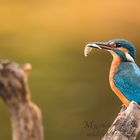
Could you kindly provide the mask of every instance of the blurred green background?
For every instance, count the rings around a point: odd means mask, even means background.
[[[76,0],[26,0],[22,1],[16,0],[0,0],[0,59],[10,59],[22,64],[29,62],[32,64],[33,68],[29,78],[29,83],[32,94],[33,101],[37,103],[42,110],[43,114],[43,121],[45,129],[45,140],[99,140],[102,135],[106,132],[108,127],[113,121],[120,109],[121,103],[116,96],[110,89],[108,81],[108,75],[110,66],[112,59],[111,55],[106,52],[95,50],[89,57],[85,58],[83,52],[85,44],[90,41],[105,41],[116,38],[123,38],[131,41],[136,45],[137,51],[137,63],[140,64],[140,42],[139,38],[140,34],[140,0],[134,0]],[[0,103],[0,140],[11,140],[11,129],[8,110],[2,100]],[[87,126],[87,123],[93,126]]]

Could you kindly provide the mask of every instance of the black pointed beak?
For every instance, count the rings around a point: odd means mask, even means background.
[[[108,42],[91,42],[87,44],[86,47],[96,48],[101,49],[108,50],[112,50],[114,47],[114,45],[113,45]]]
[[[107,51],[115,49],[116,44],[113,42],[91,42],[87,44],[84,51],[84,55],[87,56],[92,50],[94,48],[100,49],[107,50]]]

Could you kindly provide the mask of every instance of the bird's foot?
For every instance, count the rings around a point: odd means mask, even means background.
[[[122,112],[126,110],[127,108],[125,104],[122,104],[121,107],[121,111],[119,112]]]
[[[118,117],[123,117],[125,114],[125,112],[124,112],[127,108],[123,103],[121,106],[121,110],[118,114]]]

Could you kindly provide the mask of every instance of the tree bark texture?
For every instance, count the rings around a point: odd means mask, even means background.
[[[30,92],[28,86],[28,74],[31,69],[31,65],[30,64],[26,64],[22,66],[19,65],[14,62],[8,61],[9,60],[4,60],[0,62],[0,96],[4,101],[7,106],[10,113],[10,117],[12,126],[12,139],[15,140],[42,140],[44,139],[43,128],[42,119],[42,115],[40,109],[31,101]]]
[[[131,102],[129,106],[126,108],[127,107],[123,106],[118,116],[115,120],[111,126],[108,131],[102,139],[103,140],[135,140],[140,130],[140,106],[138,106],[138,104],[134,102]]]

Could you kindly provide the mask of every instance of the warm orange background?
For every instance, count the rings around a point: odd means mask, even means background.
[[[140,43],[139,37],[140,35],[140,0],[55,0],[26,0],[22,1],[16,0],[0,0],[0,59],[10,59],[22,64],[28,62],[32,63],[33,69],[31,73],[29,82],[32,93],[33,99],[42,109],[43,113],[46,140],[99,140],[103,135],[107,129],[107,127],[103,128],[104,124],[111,124],[119,111],[121,103],[110,89],[108,81],[108,74],[110,65],[112,58],[107,52],[95,51],[87,59],[83,55],[84,45],[89,41],[105,41],[116,38],[123,38],[131,41],[135,44],[138,51],[140,51],[139,47]],[[0,103],[0,139],[5,140],[11,140],[11,132],[8,112],[2,100]],[[89,122],[93,121],[94,126],[97,125],[99,130],[92,128],[84,128],[84,122],[85,120]],[[140,52],[137,52],[137,62],[140,66]],[[86,135],[93,132],[97,131],[97,133],[91,136]]]

